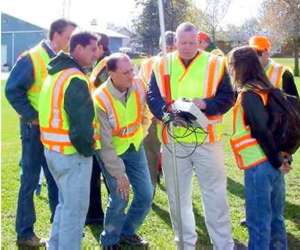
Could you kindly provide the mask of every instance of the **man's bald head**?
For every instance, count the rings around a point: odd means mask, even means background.
[[[112,80],[113,84],[119,91],[123,92],[129,89],[132,85],[134,77],[134,72],[133,65],[130,59],[126,54],[120,53],[113,53],[108,57],[107,64],[107,68],[110,76]]]
[[[176,30],[176,46],[180,57],[184,60],[189,60],[193,59],[196,55],[198,50],[198,42],[197,38],[198,32],[196,26],[191,23],[187,22],[186,22],[179,25]]]
[[[189,22],[185,22],[183,23],[182,23],[177,27],[176,32],[176,38],[178,38],[178,35],[183,32],[189,32],[193,33],[197,35],[198,34],[198,30],[196,26],[193,24]]]

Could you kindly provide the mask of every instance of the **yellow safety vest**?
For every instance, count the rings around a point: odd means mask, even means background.
[[[32,61],[33,67],[34,81],[31,87],[27,92],[27,95],[30,103],[37,112],[38,110],[39,95],[44,81],[47,75],[47,66],[50,60],[50,58],[46,50],[42,47],[42,43],[39,43],[38,45],[28,51],[28,53]]]
[[[281,89],[282,89],[282,76],[285,70],[283,65],[276,63],[272,60],[269,60],[269,62],[265,69],[265,72],[268,78],[274,87]]]
[[[53,75],[48,75],[42,88],[40,96],[39,111],[39,118],[41,134],[41,140],[45,148],[67,155],[77,153],[77,151],[71,142],[69,135],[69,122],[68,117],[64,109],[64,100],[65,92],[73,78],[78,78],[84,80],[88,86],[88,79],[81,71],[75,68],[71,68],[59,72]],[[93,123],[94,129],[95,149],[100,149],[99,123],[95,123],[95,118]]]
[[[156,56],[155,56],[145,59],[142,61],[139,73],[139,75],[143,81],[146,87],[147,84],[148,86],[149,81],[150,81],[153,65],[155,61],[158,57]]]
[[[267,160],[267,158],[261,147],[258,143],[256,139],[251,136],[251,132],[250,127],[246,124],[245,119],[245,115],[241,104],[242,98],[242,93],[240,93],[235,104],[233,108],[233,134],[230,140],[232,150],[234,154],[235,158],[237,164],[240,169],[245,170],[255,166]],[[267,102],[267,94],[259,94],[263,101],[265,106]]]
[[[145,102],[145,90],[143,84],[139,79],[135,79],[133,85],[133,89],[128,97],[125,105],[111,94],[107,85],[111,80],[110,78],[96,90],[94,94],[94,101],[97,107],[98,107],[107,114],[112,130],[112,143],[117,155],[120,155],[126,152],[132,143],[137,151],[139,149],[143,139],[143,129],[142,124],[143,110],[143,106]]]
[[[170,77],[171,94],[172,100],[182,99],[183,98],[191,100],[195,98],[209,98],[215,95],[222,78],[223,78],[225,66],[223,58],[201,50],[186,69],[179,57],[178,52],[174,52],[167,55],[167,72],[169,73]],[[186,128],[178,127],[174,128],[174,134],[179,142],[190,143],[201,142],[204,140],[209,143],[213,143],[217,141],[221,140],[222,130],[222,123],[223,115],[218,115],[214,116],[208,116],[208,118],[211,122],[208,126],[207,130],[208,132],[208,137],[201,129],[196,129],[197,139],[193,133],[186,137]],[[164,88],[164,80],[163,57],[155,63],[153,68],[158,86],[162,97],[166,97],[166,92]],[[160,129],[161,140],[164,144],[168,142],[166,129]]]
[[[108,57],[104,57],[101,61],[99,61],[95,67],[94,67],[90,76],[90,81],[89,88],[92,94],[95,91],[96,87],[96,81],[99,74],[106,66]]]

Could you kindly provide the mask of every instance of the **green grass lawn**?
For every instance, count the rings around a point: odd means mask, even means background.
[[[294,69],[294,58],[274,58],[275,61],[288,67],[292,70]],[[299,81],[299,78],[298,79]]]
[[[2,248],[7,249],[15,249],[15,230],[16,204],[19,185],[19,174],[20,170],[18,164],[20,157],[19,125],[17,115],[12,109],[3,95],[4,84],[2,81],[2,99],[1,103],[2,109],[2,145],[1,150],[2,156],[1,183],[2,181],[1,197],[2,201],[1,213],[2,225],[1,230]],[[228,144],[229,135],[231,134],[231,111],[225,116],[225,126],[224,131],[226,132],[224,137],[226,158],[225,162],[228,176],[228,195],[232,221],[233,235],[235,239],[246,244],[247,242],[247,230],[239,225],[239,221],[244,217],[243,176],[242,171],[238,170],[236,166]],[[143,236],[150,242],[152,249],[175,249],[173,242],[173,235],[168,210],[167,199],[163,182],[157,189],[153,205],[151,210],[139,232]],[[288,235],[289,249],[300,249],[300,150],[295,154],[293,163],[294,169],[286,177],[286,208],[285,212],[286,224]],[[37,215],[37,221],[35,225],[35,230],[38,235],[47,238],[50,230],[48,202],[47,197],[46,186],[43,185],[41,196],[35,198],[35,202]],[[208,235],[205,227],[199,187],[194,179],[193,199],[195,216],[196,216],[197,230],[199,237],[199,249],[210,249]],[[91,249],[100,249],[98,241],[101,230],[99,227],[86,227],[83,242],[84,247]],[[292,59],[280,59],[280,62],[292,65]],[[107,195],[105,190],[103,193],[103,207],[105,207]],[[299,92],[300,92],[300,77],[296,79]]]

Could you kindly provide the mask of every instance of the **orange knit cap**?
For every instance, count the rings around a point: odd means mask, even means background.
[[[261,51],[266,51],[264,50],[270,51],[271,47],[271,43],[267,37],[265,36],[254,36],[250,38],[249,42],[249,46],[253,47],[258,50]]]
[[[210,39],[207,33],[203,32],[199,32],[198,35],[198,41],[201,42],[201,41],[210,42]]]

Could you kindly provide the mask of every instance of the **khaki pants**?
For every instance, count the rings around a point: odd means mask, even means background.
[[[149,169],[151,177],[152,183],[155,186],[157,182],[158,169],[157,168],[160,150],[160,143],[157,137],[156,128],[156,123],[154,120],[149,128],[148,133],[148,134],[144,140],[144,146],[148,162]]]
[[[195,152],[187,158],[183,159],[176,158],[177,162],[179,183],[181,214],[184,246],[184,250],[189,249],[195,249],[195,245],[197,240],[197,235],[195,229],[195,220],[192,205],[192,178],[194,170],[200,185],[206,226],[212,243],[215,249],[222,250],[228,250],[233,249],[234,245],[231,232],[231,226],[228,203],[227,204],[226,189],[227,184],[224,163],[223,143],[219,142],[214,144],[205,144],[198,146]],[[178,241],[178,226],[176,222],[176,211],[175,190],[174,185],[172,155],[165,146],[163,146],[162,157],[162,164],[166,185],[173,229],[175,232],[175,241]],[[192,149],[192,145],[186,145],[187,148],[176,143],[176,155],[181,156],[188,155]],[[172,145],[167,145],[170,150]]]

